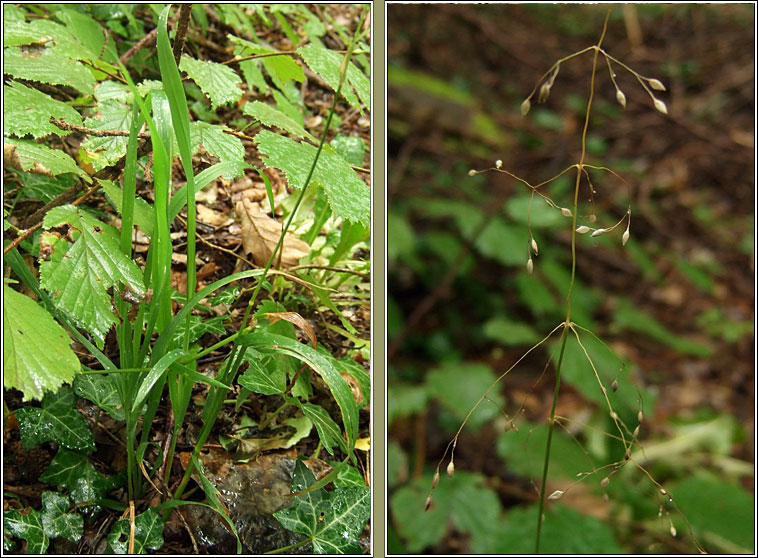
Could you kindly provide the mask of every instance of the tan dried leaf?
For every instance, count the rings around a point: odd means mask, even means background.
[[[205,224],[216,227],[224,227],[234,222],[234,219],[220,212],[214,210],[202,204],[197,204],[196,207],[198,221]]]
[[[241,223],[243,249],[246,254],[252,254],[254,262],[260,266],[265,266],[272,254],[281,233],[282,223],[270,217],[261,209],[260,205],[245,198],[236,204],[237,215]],[[288,233],[285,237],[281,258],[281,266],[285,268],[292,267],[298,264],[300,258],[310,254],[310,245]]]

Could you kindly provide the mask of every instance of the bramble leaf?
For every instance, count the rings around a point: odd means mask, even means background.
[[[340,69],[344,55],[327,49],[322,46],[312,43],[297,49],[298,53],[312,70],[319,75],[336,91],[340,80]],[[350,105],[355,106],[359,104],[355,94],[357,93],[358,97],[363,105],[370,108],[370,80],[350,61],[347,72],[346,81],[353,89],[343,86],[342,93],[345,99]]]
[[[42,286],[53,294],[56,305],[71,316],[78,324],[102,340],[109,329],[116,321],[107,290],[121,282],[128,285],[138,296],[145,292],[142,273],[136,263],[120,252],[118,237],[115,230],[71,205],[65,205],[53,209],[46,215],[43,224],[46,229],[66,224],[79,233],[78,237],[64,255],[54,254],[52,261],[43,261],[40,270]],[[52,248],[60,250],[62,239]],[[53,234],[46,238],[43,242],[53,240]]]
[[[215,62],[199,60],[183,55],[179,66],[182,71],[186,72],[189,77],[194,80],[203,92],[210,98],[213,110],[222,105],[238,101],[242,98],[242,91],[238,86],[241,82],[238,75],[229,67]]]
[[[55,176],[65,173],[76,173],[88,182],[92,181],[85,171],[77,166],[76,162],[67,154],[61,150],[52,149],[44,145],[27,140],[5,138],[4,143],[4,152],[5,160],[11,162],[5,164],[10,168],[48,176]]]
[[[41,92],[14,81],[10,86],[4,85],[3,89],[5,98],[4,113],[4,131],[6,135],[13,135],[21,137],[30,134],[35,138],[53,134],[63,136],[71,132],[62,130],[50,122],[50,117],[63,118],[69,123],[81,125],[82,120],[78,112],[66,104],[56,100]]]
[[[71,86],[85,94],[92,94],[94,90],[95,80],[92,74],[83,64],[64,55],[59,48],[51,49],[35,49],[24,52],[19,47],[5,47],[3,52],[4,64],[4,72],[17,78],[50,84]]]
[[[42,399],[45,391],[55,391],[65,382],[71,382],[81,369],[80,362],[70,346],[71,341],[66,331],[55,322],[50,314],[30,298],[4,285],[3,294],[3,310],[4,326],[3,330],[4,378],[4,387],[20,389],[24,394],[24,402],[33,399]]]
[[[279,128],[299,138],[306,138],[314,143],[318,143],[316,139],[294,120],[274,107],[258,101],[250,103],[246,103],[243,109],[244,113],[251,116],[266,126]]]
[[[203,122],[191,122],[190,127],[191,143],[193,152],[196,152],[200,143],[208,153],[219,158],[220,162],[235,163],[239,163],[244,161],[245,150],[240,140],[232,135],[223,131],[229,129],[225,126],[213,125]],[[229,180],[243,175],[244,171],[238,165],[233,170],[229,170],[223,173],[225,179]]]

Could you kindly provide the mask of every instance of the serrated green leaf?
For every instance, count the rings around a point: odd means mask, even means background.
[[[30,171],[39,174],[56,176],[65,173],[75,173],[90,183],[91,179],[84,170],[80,169],[72,158],[61,150],[52,149],[44,145],[27,140],[5,138],[4,143],[4,149],[15,149],[24,171]]]
[[[62,130],[50,122],[50,117],[54,116],[59,119],[64,118],[68,123],[82,125],[82,120],[78,112],[63,102],[58,101],[43,93],[12,81],[10,86],[6,85],[3,86],[5,101],[3,111],[3,118],[5,135],[23,136],[29,134],[36,138],[52,134],[63,136],[71,132]]]
[[[77,504],[94,501],[105,497],[106,492],[114,487],[114,477],[108,478],[98,472],[86,456],[76,451],[61,448],[53,459],[50,465],[40,477],[40,480],[49,484],[60,486],[68,490],[71,500]],[[85,507],[91,513],[95,513],[99,510],[99,506],[92,504]]]
[[[82,147],[87,150],[87,154],[92,160],[92,165],[96,170],[100,170],[117,162],[126,152],[129,137],[123,136],[111,136],[103,137],[91,136],[82,143]],[[113,130],[128,131],[131,124],[131,109],[126,105],[115,100],[101,101],[98,105],[98,112],[96,117],[87,118],[84,123],[86,127],[96,130]]]
[[[305,345],[287,337],[259,330],[254,333],[242,335],[237,339],[241,344],[253,347],[263,353],[288,354],[306,363],[321,376],[329,388],[340,408],[342,415],[344,427],[348,436],[348,453],[352,452],[358,432],[358,412],[356,404],[349,386],[334,365],[334,360],[325,356],[309,346]]]
[[[279,128],[299,138],[306,138],[314,143],[318,143],[316,139],[294,120],[285,114],[269,105],[258,101],[244,104],[243,113],[251,116],[266,126]]]
[[[70,187],[73,186],[76,181],[75,177],[70,174],[65,174],[54,177],[50,177],[38,174],[16,171],[23,185],[22,196],[40,200],[46,203],[51,201]]]
[[[44,49],[40,52],[38,48],[26,53],[17,47],[5,47],[4,52],[4,72],[18,78],[44,83],[70,86],[86,94],[92,94],[96,82],[92,74],[84,65],[62,54],[61,49]]]
[[[112,101],[128,104],[133,103],[133,96],[127,85],[111,80],[105,80],[98,83],[95,87],[94,96],[99,102]]]
[[[154,222],[153,207],[142,198],[137,196],[134,201],[133,211],[134,219],[134,224],[140,227],[143,233],[148,236],[152,236]],[[97,179],[112,204],[120,213],[122,209],[123,190],[114,182],[109,180]]]
[[[31,299],[4,285],[3,292],[3,310],[4,326],[3,330],[4,378],[4,387],[20,389],[24,394],[24,402],[33,399],[42,399],[45,391],[56,391],[65,382],[71,382],[81,369],[80,362],[70,346],[71,341],[66,331],[55,322],[50,314]]]
[[[108,39],[101,24],[88,15],[79,11],[68,9],[60,9],[55,12],[55,18],[64,23],[72,36],[76,37],[79,42],[92,53],[97,53],[89,59],[96,60],[101,59],[110,62],[115,62],[117,55],[116,49],[114,41]]]
[[[144,512],[135,517],[134,554],[147,554],[149,550],[159,550],[164,544],[163,534],[164,524],[160,515],[154,509],[149,508]],[[106,538],[110,551],[119,554],[127,554],[130,535],[130,521],[127,517],[116,521]]]
[[[327,49],[314,43],[299,48],[297,52],[314,72],[318,74],[336,91],[340,80],[340,68],[344,55]],[[363,105],[370,108],[370,81],[351,61],[348,65],[346,80],[352,87]],[[354,107],[358,104],[356,97],[351,89],[343,86],[342,93],[348,103]]]
[[[118,379],[116,375],[92,374],[79,374],[75,379],[73,385],[74,390],[77,395],[90,401],[107,412],[110,416],[116,420],[122,421],[125,419],[123,406],[119,392]]]
[[[116,320],[107,290],[121,282],[128,285],[138,295],[144,294],[145,290],[141,271],[133,261],[120,252],[118,238],[115,230],[71,205],[65,205],[53,209],[44,217],[43,226],[49,228],[67,224],[82,233],[58,262],[53,260],[42,262],[40,271],[42,287],[54,294],[55,304],[68,314],[82,327],[102,339]]]
[[[264,77],[260,68],[260,61],[256,60],[246,60],[239,63],[241,70],[251,92],[256,90],[261,94],[265,94],[268,89],[268,85]]]
[[[356,166],[363,166],[364,150],[364,145],[362,140],[357,137],[346,136],[342,134],[338,134],[330,143],[333,149],[338,153],[350,164]]]
[[[77,542],[81,537],[83,533],[83,527],[84,521],[81,515],[77,513],[69,513],[72,507],[68,497],[56,492],[44,491],[41,496],[42,502],[41,520],[45,535],[51,538],[63,537],[73,542]]]
[[[215,62],[199,60],[183,55],[179,67],[191,78],[210,99],[213,110],[225,104],[239,101],[242,97],[242,91],[238,86],[241,82],[238,75],[230,67]]]
[[[322,490],[315,490],[292,498],[292,507],[275,513],[276,519],[288,530],[304,534],[311,540],[314,552],[320,554],[351,554],[360,552],[358,538],[363,531],[370,516],[370,488],[365,486],[339,488],[329,492]],[[315,482],[315,475],[299,460],[295,466],[292,483],[292,492],[298,492],[303,490]]]
[[[213,125],[202,122],[192,122],[190,126],[191,142],[193,151],[196,151],[201,144],[208,153],[219,158],[222,163],[236,164],[236,168],[224,172],[223,177],[229,180],[241,175],[239,167],[239,163],[243,163],[245,153],[244,148],[240,139],[232,135],[225,133],[224,130],[228,130],[227,126]]]
[[[95,446],[93,437],[86,420],[76,409],[76,400],[72,387],[64,386],[55,393],[48,393],[42,401],[42,407],[21,407],[16,412],[23,448],[28,450],[46,441],[53,441],[67,448],[85,450],[94,450]]]
[[[4,513],[4,532],[27,541],[27,554],[44,554],[49,545],[49,538],[45,535],[40,514],[37,510],[31,509],[26,513],[22,514],[20,510],[11,510]]]
[[[370,190],[356,174],[342,157],[325,149],[321,152],[312,180],[322,185],[327,195],[334,214],[347,220],[368,224],[370,215]],[[266,156],[265,164],[286,172],[290,186],[302,189],[317,151],[316,147],[303,143],[298,143],[291,139],[263,130],[254,137],[259,146],[260,152]]]
[[[3,32],[3,46],[7,47],[37,44],[43,43],[47,46],[57,46],[59,53],[73,59],[84,59],[91,60],[98,57],[76,39],[64,26],[45,19],[36,19],[27,23],[22,20],[9,21],[7,17]],[[8,15],[8,9],[4,12]]]

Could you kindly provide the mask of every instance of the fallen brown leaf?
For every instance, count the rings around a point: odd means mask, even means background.
[[[265,266],[278,242],[282,226],[280,222],[270,217],[261,209],[260,205],[244,198],[236,206],[236,211],[241,223],[241,232],[243,247],[245,254],[251,254],[256,265]],[[297,265],[300,258],[309,254],[310,246],[305,242],[289,234],[284,239],[281,257],[281,267],[288,268]]]

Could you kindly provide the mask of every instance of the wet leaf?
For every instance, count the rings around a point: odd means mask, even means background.
[[[238,101],[242,98],[242,91],[238,86],[241,82],[238,75],[229,67],[215,62],[198,60],[183,54],[179,67],[182,71],[186,72],[189,77],[194,80],[203,92],[210,98],[213,110],[222,105]]]
[[[56,492],[46,491],[42,493],[42,506],[41,519],[45,535],[51,538],[63,537],[71,541],[76,542],[80,539],[83,533],[83,517],[78,513],[70,513],[72,507],[68,497]]]
[[[86,419],[75,408],[75,395],[72,388],[68,386],[64,386],[55,393],[48,393],[42,401],[42,407],[20,407],[16,412],[23,448],[28,450],[46,441],[53,441],[67,448],[83,450],[94,450],[95,446],[93,438]]]
[[[27,554],[44,554],[48,547],[50,541],[47,535],[45,535],[41,519],[41,515],[37,510],[31,509],[28,513],[24,514],[17,510],[12,510],[4,512],[4,528],[6,536],[9,534],[25,540],[27,543]]]
[[[63,131],[50,122],[50,117],[63,118],[69,123],[82,125],[82,120],[80,114],[66,104],[34,89],[29,88],[17,82],[12,82],[10,86],[4,84],[3,89],[5,98],[4,113],[4,132],[21,137],[30,134],[36,138],[54,133],[60,136],[67,135],[71,131]]]
[[[159,514],[150,508],[135,517],[134,554],[147,554],[147,549],[156,550],[163,546],[163,532],[164,524]],[[128,550],[130,531],[129,517],[117,521],[107,536],[109,550],[117,554],[126,554]]]
[[[254,118],[264,125],[270,127],[275,127],[283,130],[299,138],[306,138],[314,143],[318,143],[316,139],[294,120],[274,107],[258,101],[250,103],[246,103],[243,109],[244,113]]]
[[[281,234],[282,224],[278,221],[270,217],[261,209],[260,204],[244,199],[237,203],[236,210],[241,222],[243,247],[246,254],[252,254],[256,264],[264,267],[272,254]],[[281,259],[281,265],[285,268],[297,265],[300,258],[309,254],[311,248],[308,244],[292,235],[286,235],[283,245]]]
[[[104,410],[114,419],[124,421],[124,411],[118,389],[117,380],[116,376],[111,375],[93,374],[80,374],[75,379],[73,385],[76,395],[85,398]]]

